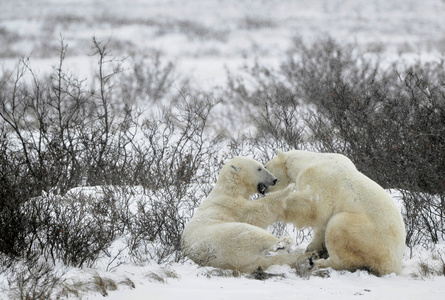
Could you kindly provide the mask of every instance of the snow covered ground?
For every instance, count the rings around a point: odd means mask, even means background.
[[[225,68],[235,70],[244,63],[256,58],[275,66],[291,43],[291,38],[297,36],[309,41],[328,35],[341,42],[354,42],[371,52],[384,51],[386,59],[392,60],[401,55],[419,57],[436,57],[445,52],[445,4],[443,0],[397,0],[393,1],[381,0],[364,1],[344,0],[316,0],[312,1],[296,0],[248,0],[244,1],[224,0],[215,1],[203,0],[184,1],[180,0],[134,0],[130,2],[121,0],[40,0],[36,1],[18,0],[5,0],[0,2],[0,57],[4,66],[11,67],[21,55],[31,56],[34,66],[41,68],[42,72],[50,70],[51,63],[56,63],[61,36],[69,46],[68,61],[76,74],[88,76],[91,69],[91,40],[93,35],[105,41],[111,38],[113,54],[127,56],[134,52],[155,49],[162,51],[167,58],[176,61],[184,73],[191,75],[204,87],[209,88],[225,82]]]
[[[445,277],[412,278],[408,270],[417,268],[412,261],[405,261],[403,275],[389,275],[381,278],[370,275],[365,271],[359,271],[354,273],[346,272],[331,271],[329,278],[312,277],[308,278],[303,278],[296,276],[294,271],[287,267],[271,267],[272,271],[283,276],[275,277],[262,281],[241,277],[228,277],[212,275],[212,268],[199,268],[194,265],[186,264],[174,264],[167,266],[147,266],[143,267],[127,266],[108,276],[117,280],[119,276],[128,276],[135,283],[135,288],[131,288],[126,285],[119,285],[117,291],[108,291],[108,299],[157,299],[250,299],[254,300],[263,299],[400,299],[443,299],[445,292]],[[91,295],[86,295],[84,299],[104,299],[101,294]]]
[[[204,291],[211,295],[213,299],[286,299],[316,299],[327,298],[352,299],[362,295],[364,299],[387,299],[391,298],[412,299],[441,299],[444,294],[443,286],[445,282],[443,277],[436,281],[420,282],[397,277],[377,278],[364,273],[352,274],[343,274],[335,273],[330,279],[313,278],[306,280],[295,278],[290,273],[289,278],[262,282],[249,280],[223,279],[209,280],[205,282],[201,282],[192,278],[189,282],[185,280],[176,284],[170,283],[171,288],[151,287],[147,292],[156,292],[160,293],[152,299],[168,298],[173,299],[182,295],[192,299],[209,299],[208,295],[204,295]],[[185,287],[195,285],[194,290],[187,292]],[[184,273],[185,276],[194,274]]]
[[[82,77],[90,75],[94,62],[90,56],[92,35],[105,41],[111,38],[112,55],[127,56],[139,51],[159,50],[169,59],[177,63],[179,70],[203,88],[210,89],[225,83],[227,69],[235,73],[243,63],[251,63],[257,58],[272,65],[278,64],[295,35],[309,41],[328,34],[341,42],[353,42],[370,52],[382,51],[384,59],[391,61],[401,56],[414,59],[440,59],[445,51],[445,0],[378,0],[366,1],[344,0],[241,0],[131,0],[2,0],[0,4],[0,68],[10,68],[23,56],[30,56],[34,67],[43,73],[49,71],[57,61],[61,35],[69,47],[66,62],[71,71]],[[189,262],[163,265],[153,263],[146,265],[123,264],[109,271],[99,266],[94,269],[67,269],[64,278],[70,283],[108,278],[118,286],[107,290],[108,299],[332,299],[445,299],[445,277],[436,275],[432,272],[421,273],[421,263],[440,266],[440,257],[445,259],[445,244],[440,244],[434,250],[414,249],[412,253],[407,249],[402,273],[379,278],[362,271],[356,273],[332,271],[327,279],[314,276],[303,278],[287,267],[274,267],[270,272],[284,275],[261,281],[242,276],[234,277],[210,268],[201,268]],[[79,294],[84,299],[102,299],[105,292],[93,289]],[[0,290],[0,300],[8,296]],[[0,284],[5,284],[5,278],[0,275]]]

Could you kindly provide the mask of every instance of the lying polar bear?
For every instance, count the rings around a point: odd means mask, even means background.
[[[267,226],[283,218],[286,197],[296,185],[292,185],[282,190],[268,195],[257,200],[250,200],[250,196],[258,192],[263,194],[267,191],[269,186],[275,185],[277,179],[258,162],[252,159],[241,157],[235,157],[225,164],[212,191],[199,207],[183,232],[181,241],[183,253],[188,257],[201,266],[211,266],[220,268],[236,270],[246,273],[250,273],[261,267],[265,270],[271,265],[296,263],[299,255],[295,253],[291,254],[287,250],[292,243],[290,238],[277,238],[266,230]]]
[[[286,188],[291,181],[296,183],[296,191],[290,194],[286,201],[285,221],[290,222],[300,228],[307,227],[312,227],[314,231],[313,239],[307,249],[308,253],[314,251],[321,253],[326,249],[330,258],[314,260],[315,265],[320,268],[325,268],[329,267],[340,270],[354,270],[364,268],[377,275],[400,272],[405,244],[406,233],[402,217],[393,200],[379,185],[358,171],[350,160],[342,155],[293,150],[288,152],[278,151],[278,155],[266,164],[266,168],[278,178],[278,184],[273,189],[278,190]]]

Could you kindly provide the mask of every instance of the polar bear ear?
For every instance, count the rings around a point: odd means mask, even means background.
[[[277,155],[280,156],[284,154],[284,152],[280,149],[275,150],[277,151]]]

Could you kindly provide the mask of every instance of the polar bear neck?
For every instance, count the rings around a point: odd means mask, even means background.
[[[251,195],[255,194],[257,190],[253,187],[250,187],[242,178],[242,176],[233,176],[233,174],[221,174],[216,183],[213,190],[217,191],[218,193],[227,195],[233,197],[238,197],[240,196],[244,198],[249,199]]]

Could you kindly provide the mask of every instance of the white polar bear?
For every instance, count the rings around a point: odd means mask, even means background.
[[[237,270],[241,272],[248,273],[255,271],[260,267],[265,270],[272,265],[296,263],[299,255],[288,251],[292,243],[290,238],[277,238],[266,230],[267,226],[283,218],[286,197],[295,186],[294,184],[278,192],[272,193],[256,200],[250,200],[250,197],[258,192],[264,194],[270,186],[275,184],[277,180],[263,165],[252,159],[244,157],[235,157],[226,163],[219,174],[217,181],[212,191],[199,207],[183,231],[181,242],[183,253],[188,257],[201,266],[210,266],[227,269]]]
[[[320,268],[330,267],[339,270],[369,269],[373,274],[380,275],[400,272],[405,244],[406,233],[402,217],[393,200],[382,187],[358,171],[348,158],[339,154],[322,153],[294,150],[287,152],[278,151],[278,155],[266,164],[266,168],[278,178],[278,184],[272,190],[279,190],[285,188],[290,182],[296,182],[296,191],[290,194],[286,201],[285,221],[293,223],[297,228],[310,227],[314,229],[314,236],[306,252],[315,251],[319,253],[328,252],[329,258],[314,260],[315,265]]]

